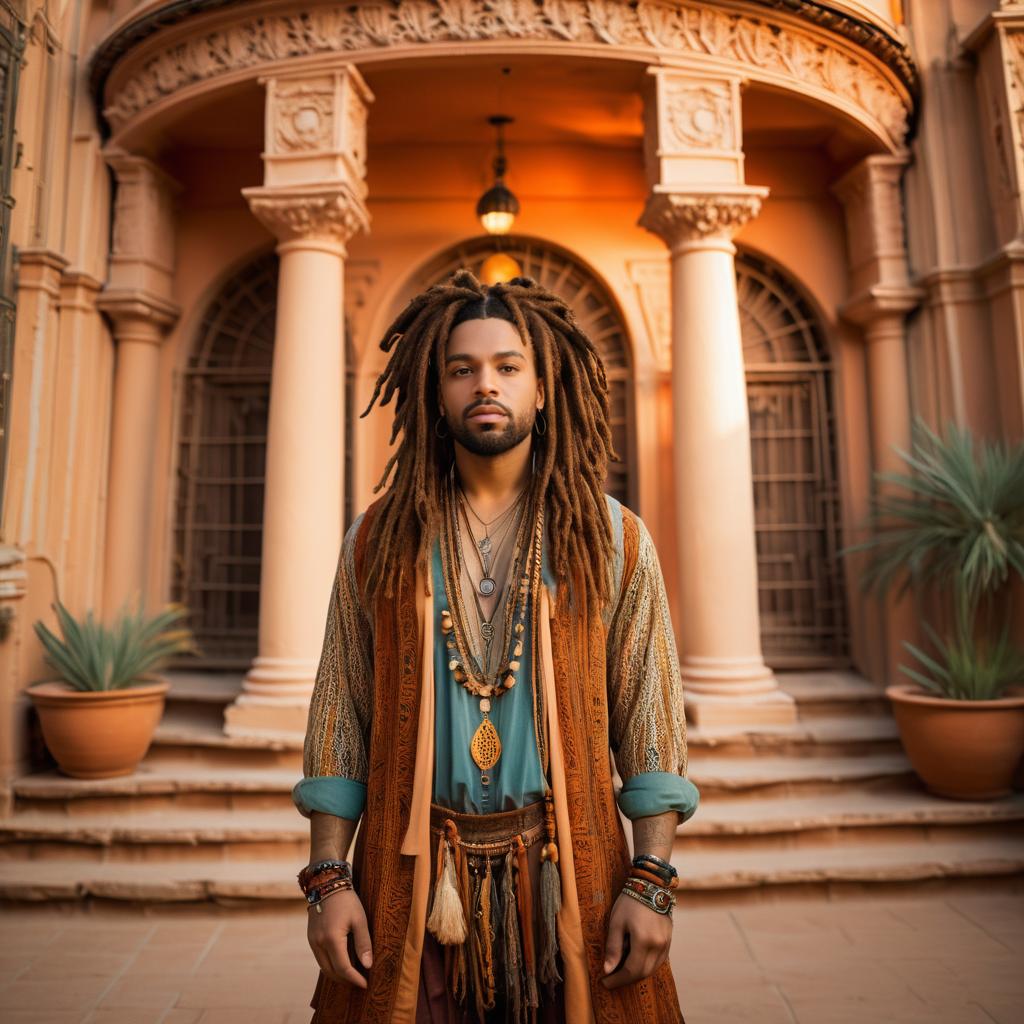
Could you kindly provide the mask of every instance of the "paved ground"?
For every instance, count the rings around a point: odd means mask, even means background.
[[[680,909],[676,915],[673,957],[687,1024],[924,1024],[1016,1024],[1024,1019],[1024,894],[995,894],[799,901],[726,909]],[[140,914],[104,910],[74,914],[43,908],[0,912],[0,1019],[11,1024],[309,1024],[308,1002],[318,972],[305,941],[305,911],[222,915],[182,910]]]

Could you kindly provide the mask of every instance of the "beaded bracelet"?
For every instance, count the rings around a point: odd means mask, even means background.
[[[654,872],[666,879],[677,877],[678,873],[672,864],[653,854],[641,854],[634,857],[632,862],[633,866]]]
[[[658,913],[668,916],[672,914],[676,901],[675,895],[671,890],[640,879],[627,878],[623,888],[623,893]]]
[[[336,893],[342,891],[353,891],[352,883],[344,879],[338,879],[333,882],[327,883],[321,888],[311,890],[307,897],[307,910],[315,907],[318,914],[322,912],[321,904],[325,900]]]
[[[298,884],[304,893],[326,878],[347,878],[350,882],[352,878],[352,871],[351,864],[344,860],[328,859],[309,865],[301,870],[297,876]]]

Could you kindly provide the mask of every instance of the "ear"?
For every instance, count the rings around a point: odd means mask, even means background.
[[[538,411],[544,408],[546,401],[545,387],[543,379],[538,378],[537,387],[537,402],[536,407]]]

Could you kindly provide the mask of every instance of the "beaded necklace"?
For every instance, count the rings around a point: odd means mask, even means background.
[[[490,657],[476,657],[470,641],[471,635],[462,594],[461,573],[464,562],[458,518],[458,502],[453,475],[443,492],[445,503],[440,550],[449,607],[441,611],[441,627],[448,653],[448,667],[455,681],[480,700],[481,721],[471,740],[470,753],[481,774],[481,786],[490,785],[489,772],[500,759],[502,748],[500,737],[490,717],[492,703],[516,684],[527,626],[527,607],[532,610],[531,618],[536,620],[536,602],[528,599],[539,587],[543,537],[543,506],[537,502],[532,515],[522,514],[516,530],[516,539],[504,593],[504,630],[501,640],[506,650],[494,673],[488,672]],[[488,655],[493,636],[493,622],[481,619],[481,645]],[[536,635],[535,622],[531,634]]]

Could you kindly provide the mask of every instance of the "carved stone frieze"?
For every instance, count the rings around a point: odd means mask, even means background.
[[[750,220],[758,214],[763,199],[767,194],[767,188],[746,188],[741,191],[722,193],[699,193],[655,192],[650,195],[638,223],[664,240],[671,250],[684,243],[710,239],[729,240]]]
[[[134,61],[131,51],[122,59],[125,70],[113,69],[108,80],[105,115],[116,130],[157,101],[196,83],[297,58],[328,54],[344,54],[350,61],[383,48],[503,40],[606,46],[659,56],[712,58],[720,69],[731,65],[745,74],[835,100],[881,128],[896,148],[902,146],[913,101],[897,75],[886,73],[878,59],[814,24],[689,0],[417,0],[368,0],[344,5],[310,2],[305,10],[276,13],[265,8],[247,15],[241,4],[235,21],[212,28],[200,22],[193,35],[179,35],[161,47],[159,34],[146,41],[144,54]]]
[[[253,213],[281,242],[300,240],[323,240],[344,244],[358,230],[368,228],[369,218],[362,201],[342,188],[322,192],[270,189],[259,187],[242,190]]]

